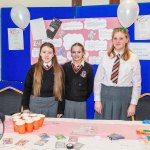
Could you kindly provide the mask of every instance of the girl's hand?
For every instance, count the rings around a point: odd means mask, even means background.
[[[95,101],[95,111],[101,114],[102,112],[102,105],[101,101]]]
[[[57,118],[61,118],[63,115],[64,114],[57,114]]]
[[[128,108],[127,113],[127,117],[130,117],[134,115],[135,114],[136,106],[137,105],[130,104],[130,106]]]

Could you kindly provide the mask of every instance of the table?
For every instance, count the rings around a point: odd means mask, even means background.
[[[143,142],[145,138],[145,136],[136,134],[136,130],[142,129],[146,129],[150,130],[150,125],[146,124],[142,124],[142,122],[138,121],[129,121],[107,120],[87,120],[77,119],[55,118],[46,118],[43,125],[39,130],[35,130],[31,133],[21,134],[18,133],[13,131],[13,127],[12,122],[10,117],[6,117],[5,126],[5,133],[3,137],[0,142],[0,150],[6,150],[4,149],[13,150],[19,149],[28,150],[58,150],[56,149],[63,150],[67,148],[56,148],[56,142],[60,143],[60,144],[64,143],[65,145],[68,143],[73,143],[71,144],[79,143],[83,144],[80,150],[113,150],[111,149],[120,150],[134,150],[132,149],[141,150],[150,150],[150,144],[147,144]],[[125,139],[115,140],[110,140],[107,136],[113,133],[117,133],[122,135],[126,138]],[[42,146],[34,144],[42,138],[39,135],[43,133],[45,133],[50,137],[46,138],[47,142],[45,142]],[[15,145],[20,139],[27,140],[29,141],[24,145],[22,146]],[[3,140],[5,139],[8,138],[12,139],[12,143],[10,144],[3,144]],[[57,137],[59,135],[63,135],[65,139],[58,140]],[[73,141],[75,136],[75,141],[69,142],[71,141],[69,141],[72,137]]]

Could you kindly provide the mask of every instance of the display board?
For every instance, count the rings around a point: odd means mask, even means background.
[[[24,45],[24,49],[22,50],[9,50],[8,43],[8,28],[16,28],[15,24],[12,21],[10,15],[11,8],[2,8],[2,13],[1,15],[3,19],[2,20],[2,80],[11,81],[24,81],[26,75],[31,63],[30,58],[30,26],[29,26],[23,31]],[[40,7],[36,7],[32,8],[29,8],[30,13],[31,17],[31,20],[34,19],[43,17],[45,21],[46,20],[49,20],[55,17],[59,19],[63,19],[74,18],[74,7],[45,7],[38,8]]]
[[[56,49],[56,53],[58,60],[60,64],[63,64],[73,59],[71,57],[71,53],[70,49],[73,44],[77,42],[83,44],[85,49],[86,53],[84,57],[85,61],[89,62],[91,64],[99,64],[99,56],[103,55],[103,54],[111,45],[111,36],[113,29],[113,28],[121,26],[119,22],[118,21],[117,17],[111,17],[109,18],[103,18],[73,19],[61,19],[62,23],[57,33],[53,39],[48,38],[44,39],[41,39],[37,40],[36,36],[38,36],[42,37],[31,31],[30,43],[31,49],[31,64],[33,64],[37,62],[39,54],[40,49],[40,45],[45,42],[49,42],[53,43]],[[51,20],[50,20],[45,21],[45,25],[46,29],[48,29],[51,22]],[[36,21],[37,23],[37,18]],[[39,29],[40,31],[40,26]]]
[[[11,8],[2,8],[1,10],[2,26],[2,31],[1,29],[2,35],[2,43],[2,57],[1,55],[2,61],[2,65],[1,63],[2,71],[2,80],[0,83],[1,87],[4,87],[6,85],[5,82],[9,83],[16,85],[16,83],[20,85],[18,86],[23,86],[22,82],[24,81],[26,75],[29,68],[31,64],[30,45],[30,26],[29,26],[23,31],[24,45],[24,50],[19,51],[17,50],[12,50],[14,51],[9,50],[8,45],[8,28],[16,28],[10,17],[10,14]],[[71,7],[39,7],[29,8],[29,9],[31,16],[31,20],[43,17],[42,18],[49,21],[53,18],[55,17],[59,19],[75,19],[84,18],[82,19],[89,18],[108,18],[117,17],[117,11],[118,5],[102,5],[98,6],[93,6]],[[142,79],[142,93],[150,93],[150,60],[140,60],[141,65]],[[132,26],[128,28],[130,36],[130,39],[132,43],[141,43],[145,46],[145,43],[150,43],[150,39],[146,40],[135,40],[134,33],[134,25],[132,25]],[[94,112],[93,107],[94,109],[93,94],[89,99],[87,103],[87,117],[89,118],[93,118],[93,116]],[[140,14],[138,15],[149,15],[150,13],[150,3],[140,3],[139,6],[140,10]],[[98,65],[93,65],[94,72],[96,72],[97,66]],[[112,27],[114,27],[113,24]]]

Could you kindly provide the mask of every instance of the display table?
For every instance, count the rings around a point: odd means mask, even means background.
[[[83,120],[79,119],[51,118],[46,118],[42,127],[37,130],[35,130],[31,133],[20,134],[13,131],[13,125],[10,117],[6,117],[5,126],[5,132],[3,137],[0,142],[0,149],[4,150],[5,149],[16,149],[21,150],[19,149],[35,150],[39,149],[46,150],[67,149],[62,147],[58,148],[59,146],[55,143],[65,145],[69,143],[75,144],[76,143],[81,143],[82,146],[78,149],[83,150],[113,150],[111,149],[120,150],[134,150],[132,149],[141,150],[150,150],[150,144],[145,143],[146,136],[137,134],[135,130],[145,129],[150,130],[150,125],[146,124],[142,124],[142,122],[138,121],[133,121],[103,120]],[[115,140],[110,140],[107,136],[113,133],[117,133],[125,137],[125,139]],[[47,140],[41,145],[36,143],[41,139],[41,134],[45,134],[49,136],[44,138]],[[19,145],[15,144],[20,140],[26,140],[25,144]],[[3,141],[8,140],[7,139],[13,140],[8,144]],[[60,140],[58,137],[61,135]]]

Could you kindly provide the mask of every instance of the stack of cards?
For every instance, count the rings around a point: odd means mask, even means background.
[[[50,138],[48,134],[46,133],[41,133],[39,136],[41,139],[35,142],[34,145],[37,145],[42,146],[46,143],[48,142],[48,138]]]
[[[78,137],[74,136],[70,136],[68,142],[78,142]]]
[[[56,149],[61,148],[65,148],[65,142],[58,141],[55,143],[55,147]]]
[[[29,140],[23,139],[19,140],[15,145],[20,146],[24,146],[28,141]]]
[[[84,144],[80,143],[75,143],[74,145],[74,149],[78,150],[81,149],[81,146],[82,148]]]
[[[49,141],[45,139],[41,139],[37,141],[33,144],[36,145],[43,146],[44,144],[48,142]]]
[[[110,140],[115,140],[124,139],[125,137],[119,134],[113,133],[109,135],[108,136]]]
[[[48,134],[46,133],[42,133],[39,135],[41,139],[45,139],[50,138]]]
[[[11,138],[3,138],[3,144],[12,144],[13,143],[13,139]]]
[[[66,138],[64,135],[60,134],[59,135],[55,135],[55,136],[57,139],[58,140],[65,140]]]

